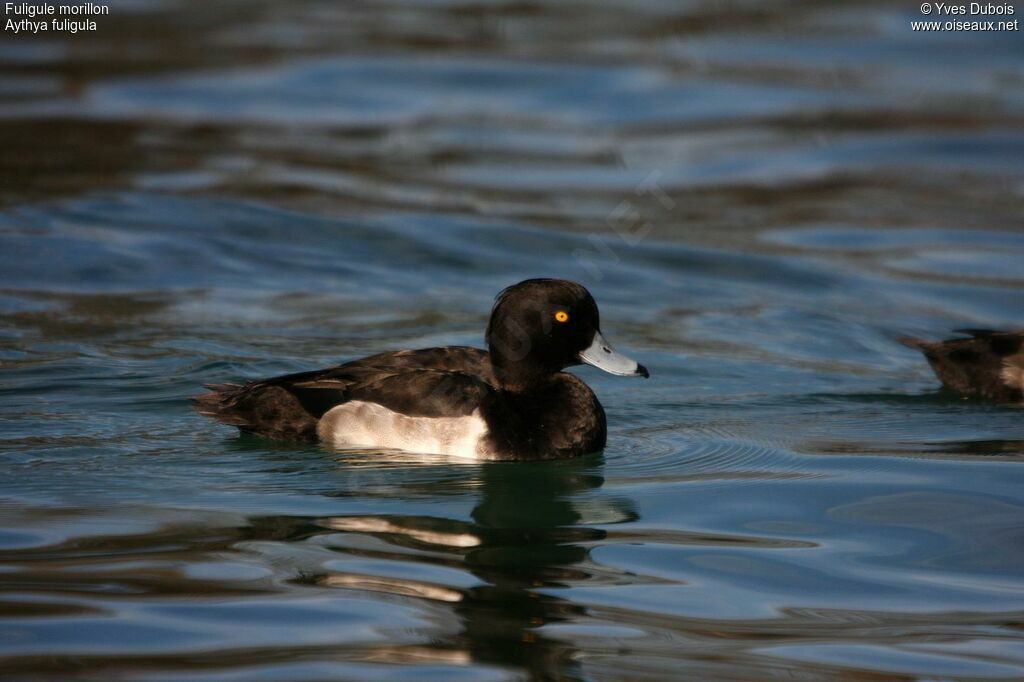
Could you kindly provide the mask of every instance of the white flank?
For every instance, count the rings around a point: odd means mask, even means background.
[[[487,433],[487,427],[478,410],[467,416],[445,418],[405,416],[372,402],[351,401],[331,409],[323,415],[318,425],[318,434],[321,440],[338,447],[392,449],[474,459],[489,459],[483,438]]]

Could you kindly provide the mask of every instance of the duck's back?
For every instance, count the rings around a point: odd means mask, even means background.
[[[207,386],[210,392],[192,399],[200,413],[249,433],[274,439],[315,441],[326,437],[329,423],[337,426],[346,409],[370,420],[374,405],[393,414],[415,418],[454,419],[471,415],[487,393],[493,391],[494,378],[488,354],[477,348],[452,346],[383,353],[322,370],[291,374],[241,385],[229,384]],[[382,428],[385,415],[377,414],[376,428]],[[365,428],[371,428],[374,423],[371,419]]]

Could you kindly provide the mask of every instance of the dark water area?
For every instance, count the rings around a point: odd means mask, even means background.
[[[920,3],[682,2],[168,2],[115,2],[95,33],[0,36],[0,678],[65,680],[592,679],[1007,680],[1024,678],[1024,412],[942,393],[921,356],[895,342],[900,334],[940,339],[957,327],[1024,327],[1024,40],[1019,32],[912,32]],[[646,383],[575,369],[598,393],[610,418],[607,449],[579,460],[536,464],[459,462],[423,455],[340,451],[250,439],[193,415],[185,399],[202,385],[321,367],[385,349],[481,343],[492,298],[500,288],[531,275],[575,278],[595,293],[607,337],[652,370]]]

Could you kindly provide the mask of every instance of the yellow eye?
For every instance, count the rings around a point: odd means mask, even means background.
[[[560,323],[564,323],[569,320],[569,316],[567,312],[563,311],[557,311],[554,315],[555,320]]]

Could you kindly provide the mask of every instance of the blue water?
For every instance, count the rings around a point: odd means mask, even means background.
[[[97,35],[2,38],[0,64],[0,498],[0,675],[6,679],[259,680],[394,679],[1019,679],[1024,676],[1024,417],[1020,409],[942,394],[922,357],[895,342],[900,334],[940,339],[957,327],[1021,328],[1024,315],[1024,59],[1020,33],[912,33],[918,5],[731,3],[375,3],[344,5],[308,3],[116,3]],[[534,275],[580,280],[599,300],[605,335],[652,370],[650,381],[629,381],[578,368],[609,413],[605,452],[566,462],[471,464],[412,454],[347,452],[247,438],[193,414],[185,400],[203,385],[315,368],[385,349],[480,343],[493,295],[504,286]]]

